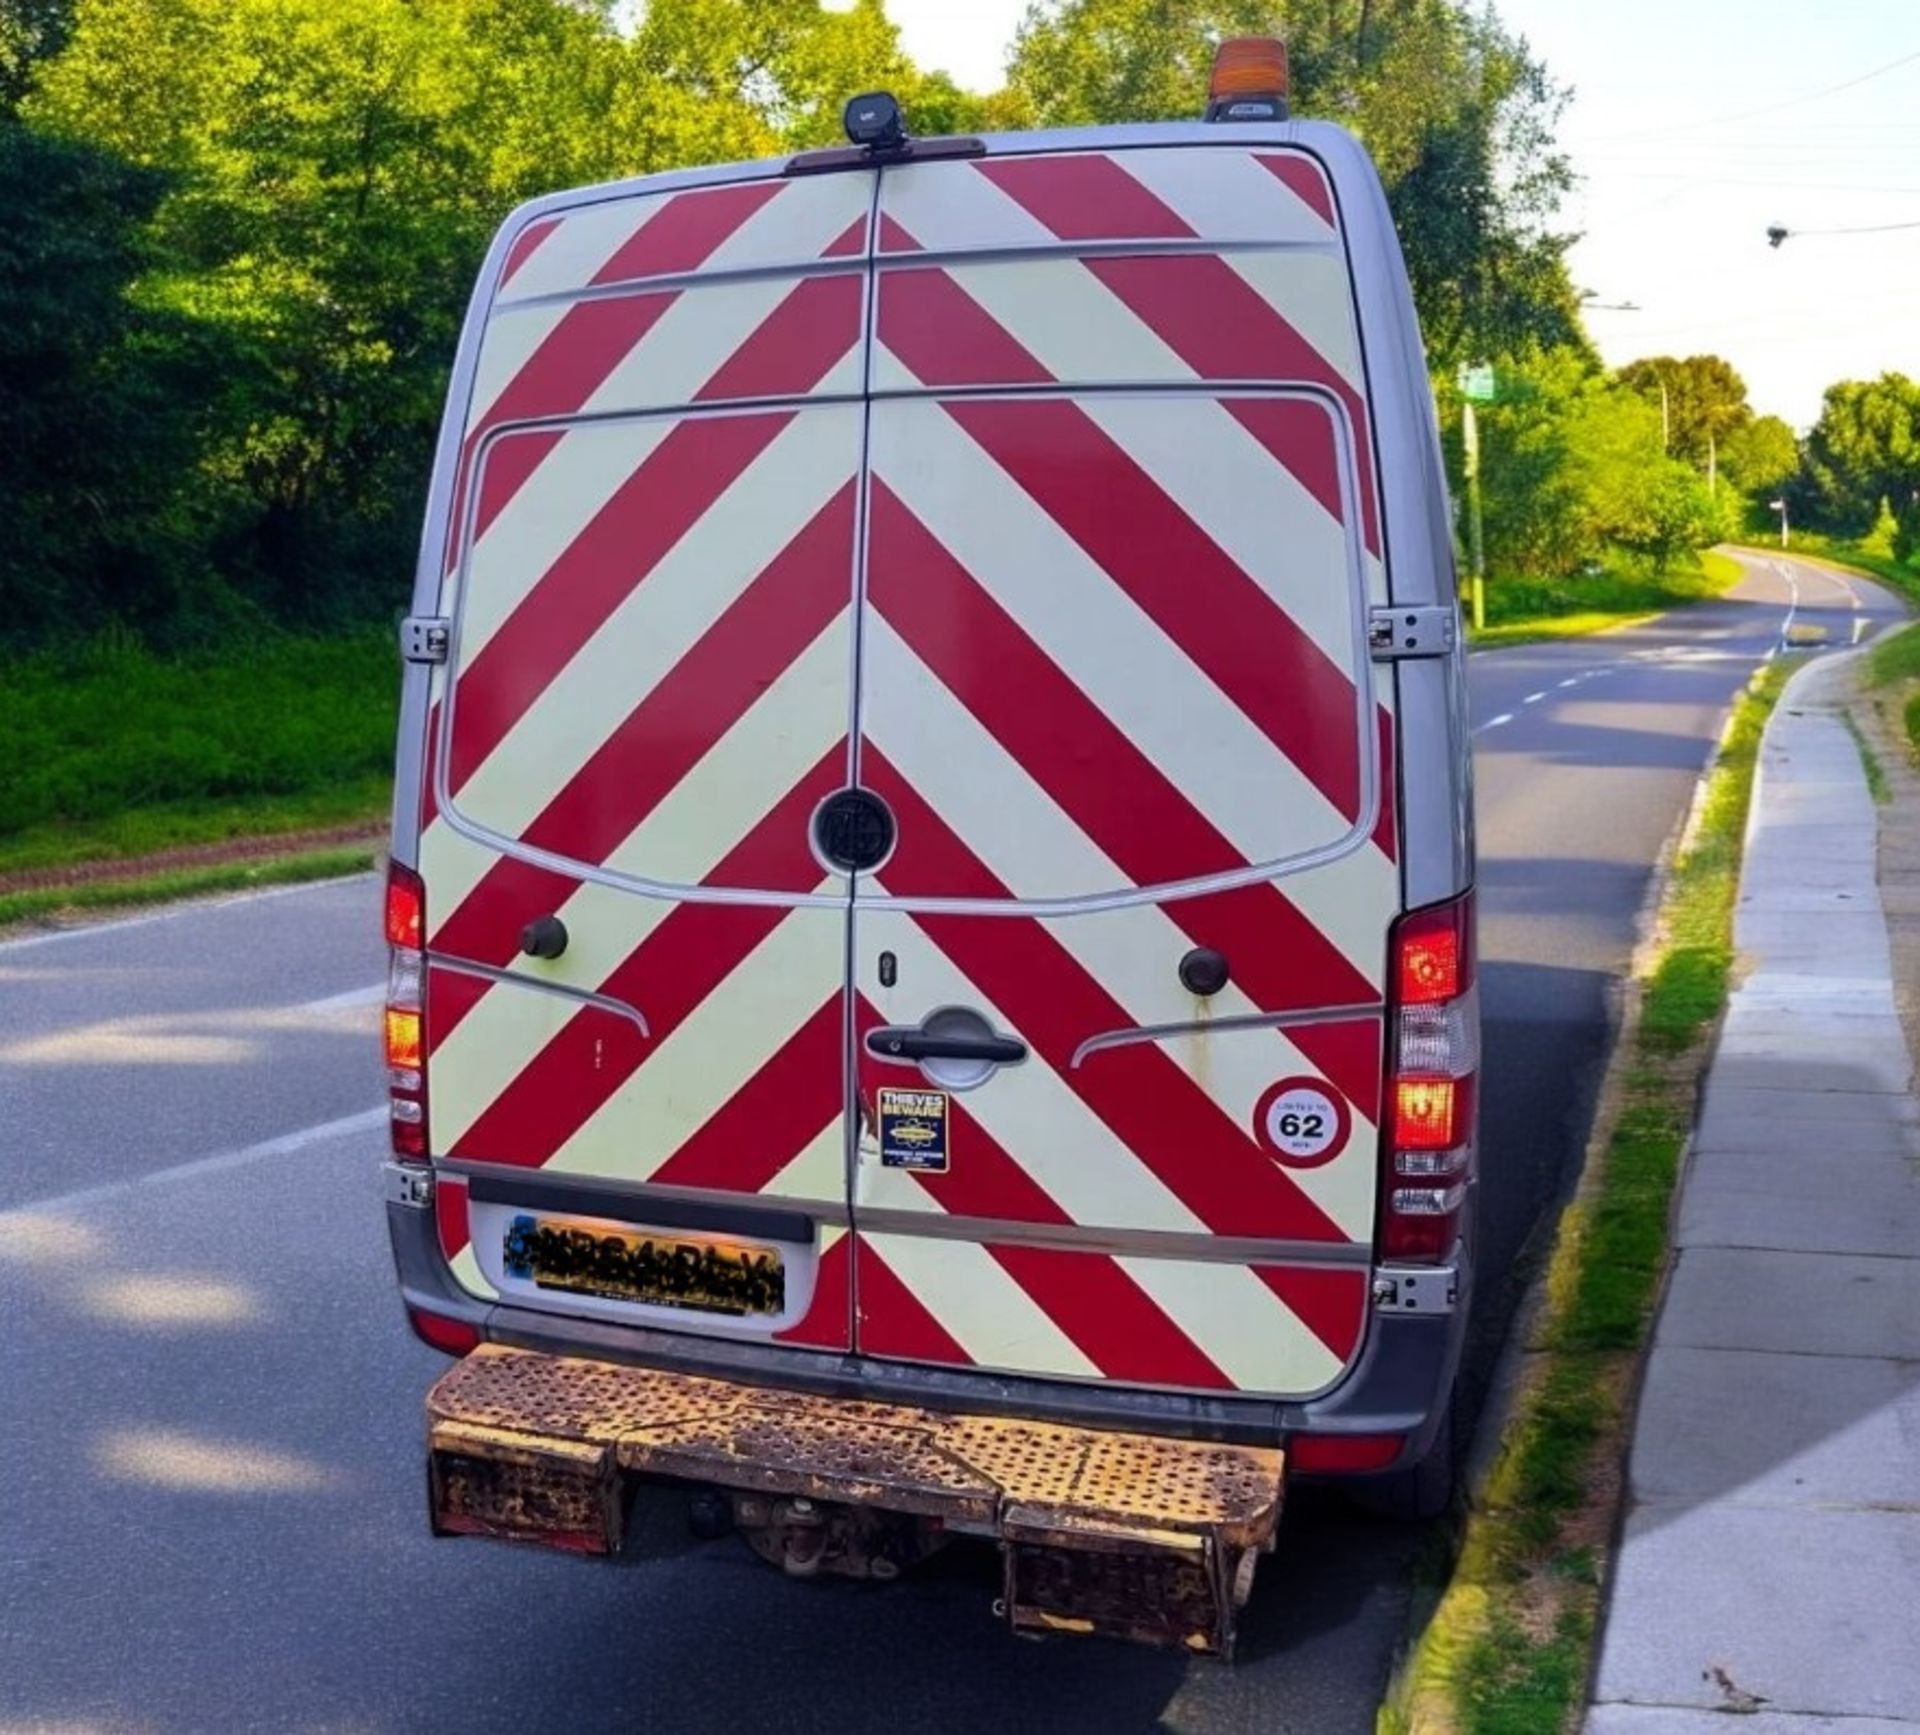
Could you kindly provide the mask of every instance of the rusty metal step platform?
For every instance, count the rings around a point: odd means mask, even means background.
[[[878,1521],[911,1524],[916,1535],[971,1534],[999,1541],[1005,1561],[1005,1616],[1020,1631],[1099,1632],[1222,1655],[1231,1653],[1235,1611],[1247,1596],[1258,1554],[1271,1548],[1282,1508],[1285,1459],[1280,1448],[1224,1445],[806,1394],[679,1373],[484,1345],[451,1368],[428,1393],[430,1487],[435,1532],[525,1540],[590,1553],[618,1552],[633,1486],[650,1478],[728,1491],[746,1520],[831,1530],[844,1541],[848,1571],[864,1556],[848,1540]],[[882,1558],[906,1562],[913,1551],[896,1548]]]

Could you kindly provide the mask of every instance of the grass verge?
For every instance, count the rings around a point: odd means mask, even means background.
[[[1920,623],[1882,637],[1867,654],[1866,686],[1884,691],[1899,708],[1908,752],[1914,763],[1920,766]],[[1876,787],[1876,799],[1886,799]]]
[[[1891,789],[1885,772],[1877,753],[1852,712],[1843,710],[1841,717],[1857,748],[1871,797],[1876,804],[1885,805],[1891,801]]]
[[[190,656],[160,657],[125,636],[109,635],[79,648],[13,661],[0,672],[0,737],[10,748],[0,764],[0,876],[100,860],[138,857],[184,846],[379,821],[387,805],[399,682],[395,652],[386,634],[358,633],[334,638],[270,637]]]
[[[1742,847],[1762,731],[1789,671],[1778,659],[1762,670],[1738,700],[1684,847],[1675,858],[1611,1086],[1606,1123],[1575,1198],[1562,1214],[1526,1367],[1487,1486],[1465,1522],[1450,1583],[1395,1681],[1379,1720],[1386,1735],[1449,1731],[1504,1735],[1569,1729],[1582,1712],[1631,1419],[1631,1397],[1667,1258],[1670,1206],[1716,1019],[1725,1001],[1733,962],[1732,924]]]
[[[1497,578],[1486,583],[1487,625],[1470,636],[1475,647],[1493,647],[1584,635],[1632,625],[1666,611],[1721,594],[1743,576],[1739,564],[1725,555],[1709,549],[1664,573],[1610,569],[1593,575],[1566,579]]]
[[[365,871],[375,864],[377,852],[365,847],[315,851],[263,861],[180,870],[129,880],[95,882],[80,886],[31,890],[0,894],[0,928],[70,913],[131,909],[195,896],[273,886],[305,883]]]

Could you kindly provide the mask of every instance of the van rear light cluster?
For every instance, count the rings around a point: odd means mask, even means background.
[[[1287,1464],[1291,1472],[1306,1475],[1330,1475],[1378,1472],[1394,1466],[1406,1448],[1405,1434],[1307,1434],[1295,1434],[1287,1440]]]
[[[425,1162],[429,1154],[425,1104],[424,986],[424,885],[419,875],[409,868],[389,863],[384,920],[389,951],[389,974],[384,1020],[384,1040],[389,1089],[392,1151],[402,1160]]]
[[[1454,1244],[1470,1178],[1474,1136],[1476,1084],[1480,1061],[1477,996],[1475,992],[1473,899],[1472,894],[1404,917],[1394,928],[1389,1070],[1384,1135],[1380,1256],[1386,1260],[1432,1263],[1444,1258]]]

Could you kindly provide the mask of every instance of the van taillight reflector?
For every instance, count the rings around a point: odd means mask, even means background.
[[[391,946],[417,951],[423,946],[424,890],[420,877],[411,870],[390,863],[388,873],[385,907],[385,930],[387,943]]]
[[[383,1025],[385,1058],[389,1084],[391,1144],[395,1156],[412,1161],[425,1161],[429,1153],[425,1103],[426,1047],[424,1024],[424,885],[416,871],[390,862],[385,902],[386,934],[389,945],[389,977]]]
[[[1416,1214],[1394,1209],[1390,1198],[1382,1240],[1382,1257],[1400,1264],[1439,1264],[1452,1248],[1457,1235],[1457,1213]]]
[[[1474,992],[1474,928],[1472,895],[1405,916],[1393,930],[1393,993],[1381,1182],[1379,1257],[1390,1261],[1434,1263],[1446,1257],[1456,1239],[1471,1172],[1479,1049],[1477,997]]]
[[[410,1306],[407,1311],[410,1324],[416,1335],[432,1348],[453,1356],[463,1356],[479,1346],[483,1336],[478,1327],[469,1321],[430,1313]]]
[[[1268,37],[1240,37],[1223,40],[1216,49],[1209,84],[1209,98],[1215,102],[1244,97],[1270,97],[1284,101],[1289,94],[1289,71],[1286,47],[1280,39]]]
[[[1300,1474],[1350,1474],[1386,1470],[1396,1463],[1404,1451],[1406,1436],[1398,1434],[1298,1434],[1290,1437],[1286,1446],[1287,1469]]]

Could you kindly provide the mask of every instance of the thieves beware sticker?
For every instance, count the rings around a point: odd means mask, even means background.
[[[881,1165],[924,1172],[945,1172],[948,1167],[948,1097],[945,1093],[882,1087],[876,1094]]]
[[[1296,1076],[1279,1082],[1265,1091],[1255,1110],[1256,1131],[1272,1155],[1292,1167],[1314,1167],[1332,1161],[1347,1144],[1351,1130],[1351,1114],[1344,1097],[1323,1080]]]

